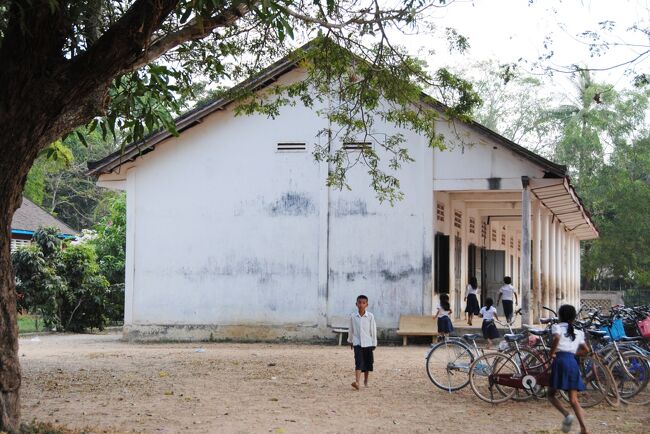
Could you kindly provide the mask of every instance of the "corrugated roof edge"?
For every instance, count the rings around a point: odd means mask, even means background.
[[[236,85],[225,95],[192,110],[180,116],[175,120],[179,134],[197,124],[205,117],[221,109],[235,100],[235,95],[241,91],[255,91],[267,86],[281,75],[295,68],[301,57],[299,53],[310,48],[314,41],[313,40],[266,68],[256,75]],[[99,176],[104,173],[108,173],[114,169],[150,151],[160,142],[173,136],[168,130],[159,130],[147,136],[143,140],[126,145],[123,150],[117,151],[100,160],[88,163],[87,175]],[[494,139],[507,148],[544,168],[548,177],[566,177],[566,166],[554,163],[495,132],[473,120],[465,123],[477,131]],[[448,112],[450,108],[422,91],[421,98],[423,102],[444,113]]]

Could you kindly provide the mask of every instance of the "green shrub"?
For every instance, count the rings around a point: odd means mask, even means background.
[[[114,309],[115,297],[109,289],[109,282],[100,272],[94,247],[88,244],[68,245],[62,250],[62,242],[56,236],[56,229],[49,228],[37,231],[34,237],[34,244],[21,248],[11,255],[16,278],[16,289],[19,294],[19,306],[22,310],[40,315],[47,329],[82,331],[88,328],[103,329],[110,319],[110,314]]]

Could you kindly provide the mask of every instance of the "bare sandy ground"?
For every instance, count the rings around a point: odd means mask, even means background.
[[[133,344],[122,342],[118,334],[102,335],[55,335],[21,338],[20,346],[23,375],[22,416],[25,421],[34,419],[75,428],[91,427],[93,432],[202,433],[365,433],[376,432],[423,433],[434,432],[457,433],[557,433],[562,418],[544,401],[493,405],[480,401],[469,388],[450,394],[435,388],[428,379],[424,367],[425,346],[379,347],[375,352],[376,364],[369,388],[357,392],[351,388],[353,360],[352,351],[347,347],[307,345],[214,343],[210,344]],[[628,407],[613,408],[602,405],[586,411],[592,433],[633,433],[650,432],[650,408]]]

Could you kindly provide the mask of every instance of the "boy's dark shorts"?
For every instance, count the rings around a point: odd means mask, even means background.
[[[364,372],[368,372],[373,371],[373,365],[374,361],[373,352],[373,347],[368,347],[354,346],[355,369]]]

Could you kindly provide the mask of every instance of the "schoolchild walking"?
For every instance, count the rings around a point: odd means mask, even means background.
[[[504,276],[504,285],[500,288],[499,293],[497,300],[497,307],[503,298],[503,309],[506,320],[508,322],[512,321],[513,309],[513,296],[514,298],[514,303],[518,305],[518,298],[517,293],[515,289],[512,285],[512,279],[508,276]]]
[[[440,294],[440,303],[437,307],[437,310],[433,317],[435,320],[437,317],[437,327],[439,336],[448,336],[454,330],[452,322],[450,316],[452,312],[450,305],[449,298],[448,294]]]
[[[552,326],[553,339],[549,355],[552,359],[550,385],[548,392],[548,399],[552,405],[560,411],[564,416],[561,429],[565,433],[570,431],[574,418],[562,405],[556,396],[557,390],[563,390],[568,392],[571,406],[580,425],[582,434],[588,434],[584,419],[584,412],[578,400],[578,392],[586,389],[581,376],[576,356],[588,354],[588,348],[585,343],[584,332],[574,329],[573,324],[576,318],[576,309],[570,305],[562,305],[558,310],[559,323]]]
[[[465,312],[467,316],[467,321],[468,325],[472,325],[473,316],[479,314],[480,308],[477,295],[480,290],[478,287],[478,285],[476,277],[471,277],[467,286],[464,299],[466,303]]]
[[[497,310],[493,305],[493,299],[489,297],[485,299],[485,305],[480,309],[479,314],[483,319],[482,328],[483,337],[488,341],[486,349],[491,349],[493,339],[499,338],[499,333],[497,328],[494,322],[495,319],[498,320]]]
[[[373,314],[367,311],[368,303],[368,297],[364,295],[358,295],[356,302],[357,311],[351,315],[348,336],[348,342],[353,350],[355,362],[355,381],[351,384],[354,389],[359,390],[361,376],[362,372],[364,376],[364,385],[368,387],[369,372],[373,371],[374,357],[373,353],[377,345],[377,335],[375,318]]]

